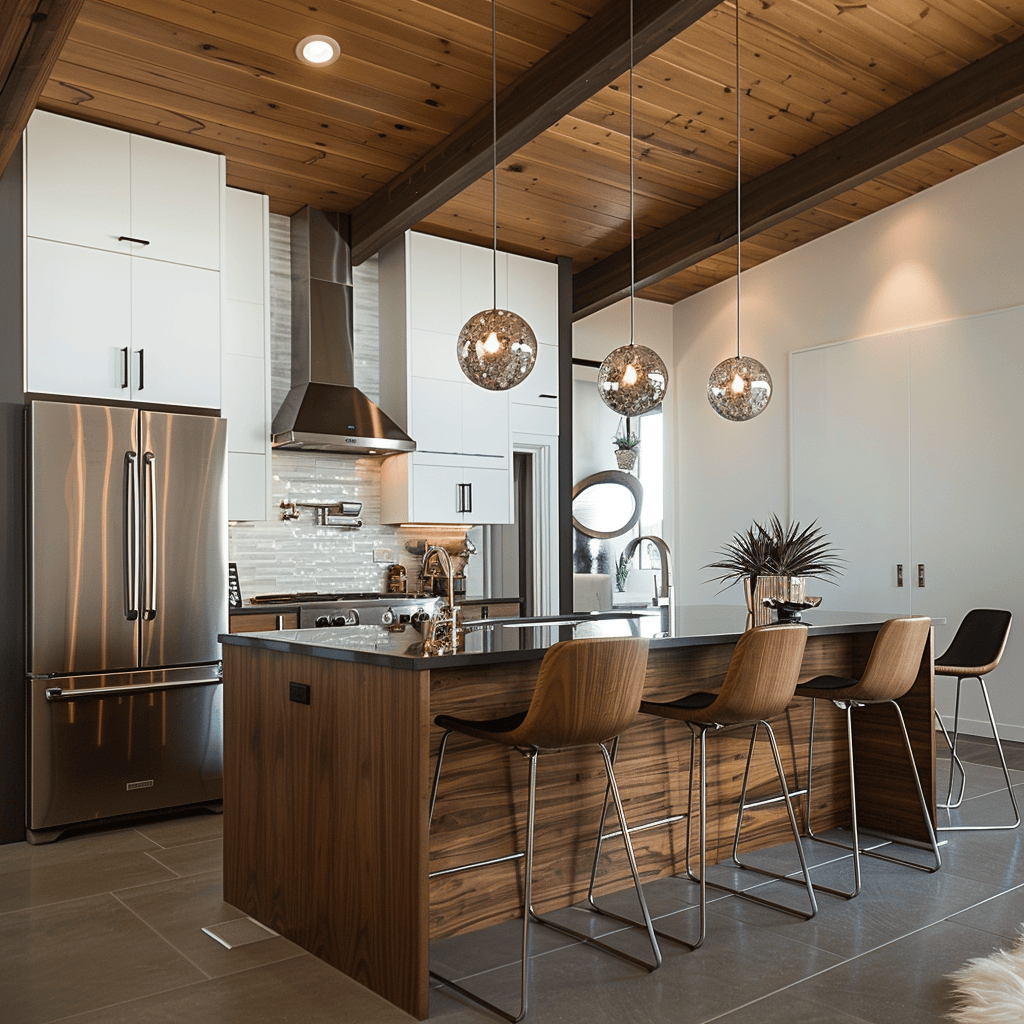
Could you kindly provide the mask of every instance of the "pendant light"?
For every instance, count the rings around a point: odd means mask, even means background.
[[[725,419],[739,422],[749,420],[760,414],[768,406],[772,391],[772,380],[766,367],[755,358],[740,356],[741,327],[740,310],[741,247],[742,235],[741,200],[741,113],[739,25],[739,0],[735,1],[736,32],[736,109],[737,153],[737,239],[736,316],[737,354],[719,363],[711,373],[708,383],[708,399],[713,409]]]
[[[635,266],[633,136],[633,2],[630,0],[629,27],[630,50],[629,59],[629,177],[630,243],[630,338],[629,343],[614,350],[603,361],[598,372],[598,388],[600,396],[607,406],[622,416],[639,416],[650,411],[661,403],[667,390],[668,373],[664,363],[658,354],[648,347],[635,345]]]
[[[492,0],[492,203],[493,243],[493,308],[476,313],[463,326],[457,342],[457,353],[460,366],[466,377],[475,384],[487,390],[504,391],[521,383],[533,369],[537,354],[537,342],[534,332],[526,321],[514,312],[497,308],[497,133],[496,22],[496,0]]]

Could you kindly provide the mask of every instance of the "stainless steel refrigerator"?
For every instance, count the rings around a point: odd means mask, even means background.
[[[225,420],[219,418],[80,404],[31,402],[28,425],[28,529],[29,841],[47,842],[71,824],[218,800],[222,794],[221,686],[219,634],[228,630]]]

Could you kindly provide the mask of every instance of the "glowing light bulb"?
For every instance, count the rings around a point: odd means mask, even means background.
[[[632,363],[628,363],[622,375],[621,381],[623,386],[628,387],[634,386],[638,380],[638,374],[636,369]]]
[[[732,392],[738,395],[742,393],[744,389],[744,382],[740,375],[736,374],[733,379],[730,386]]]
[[[483,350],[487,355],[492,356],[498,353],[501,349],[501,343],[495,331],[490,331],[483,344]]]
[[[312,35],[304,38],[297,43],[295,52],[300,61],[313,66],[322,67],[332,63],[337,60],[340,55],[340,46],[336,40],[331,37],[323,35]]]

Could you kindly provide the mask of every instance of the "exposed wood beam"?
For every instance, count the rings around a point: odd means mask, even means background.
[[[619,0],[611,1],[498,96],[497,161],[505,159],[629,69],[629,5]],[[491,103],[412,166],[352,211],[352,254],[354,263],[362,263],[387,243],[435,211],[490,171],[492,162],[492,108]],[[634,62],[647,57],[719,4],[720,0],[637,0],[634,13]]]
[[[795,158],[750,181],[742,186],[743,238],[750,237],[908,161],[964,135],[1024,104],[1024,41],[1024,36]],[[731,191],[635,241],[636,289],[656,283],[736,244],[736,190]],[[582,318],[630,294],[630,249],[624,248],[574,275],[574,319]]]
[[[81,8],[83,0],[0,0],[0,24],[3,28],[0,38],[0,174],[5,169]]]

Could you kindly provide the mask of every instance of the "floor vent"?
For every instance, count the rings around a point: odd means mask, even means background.
[[[202,931],[224,946],[229,949],[277,937],[277,933],[254,920],[246,917],[201,928]]]

